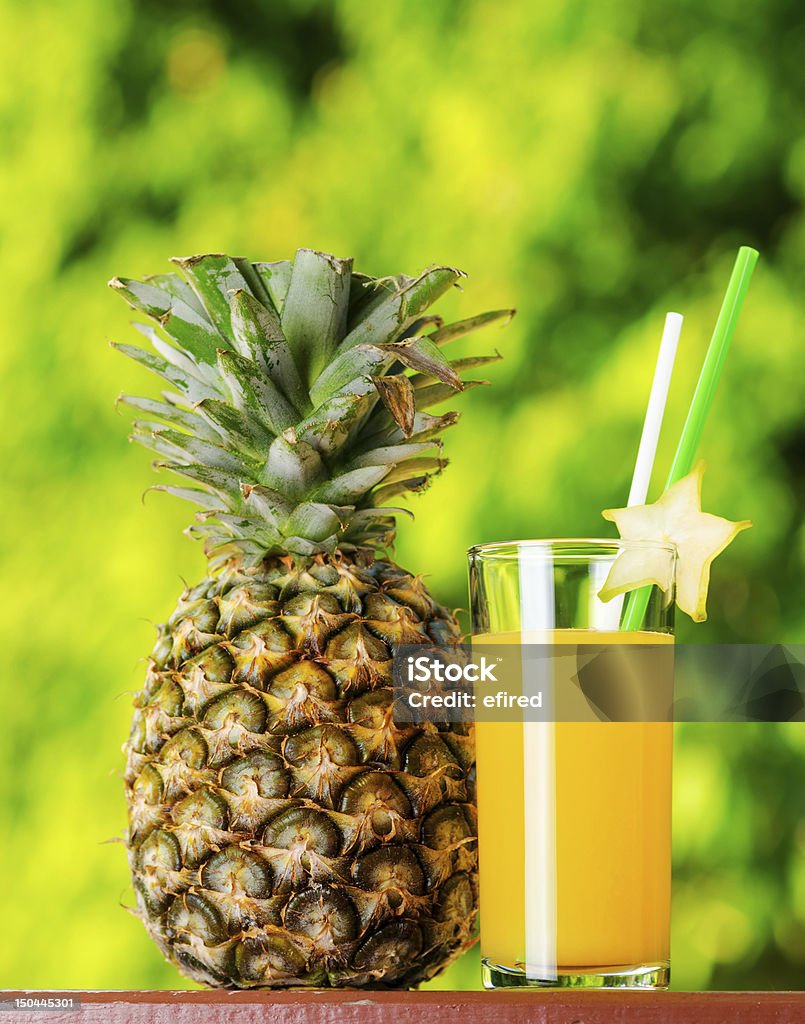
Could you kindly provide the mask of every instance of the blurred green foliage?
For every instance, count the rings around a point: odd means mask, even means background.
[[[170,254],[225,250],[259,258],[286,258],[299,244],[353,256],[369,273],[413,272],[434,261],[454,263],[471,274],[465,291],[445,303],[455,315],[506,304],[520,308],[512,328],[486,339],[506,355],[488,374],[494,385],[462,400],[464,422],[447,438],[452,467],[415,505],[416,524],[402,524],[398,556],[455,606],[465,603],[464,550],[470,543],[521,536],[596,535],[607,529],[597,514],[625,497],[663,315],[671,307],[688,317],[658,463],[667,467],[738,241],[757,245],[763,256],[704,439],[706,508],[757,524],[717,564],[706,627],[681,626],[682,639],[804,642],[805,365],[801,326],[805,257],[805,20],[794,1],[547,0],[539,4],[468,0],[338,2],[63,0],[58,4],[4,0],[0,6],[2,183],[3,375],[3,528],[0,547],[6,605],[0,807],[3,942],[0,985],[109,988],[176,987],[181,981],[119,905],[130,898],[122,848],[102,844],[124,828],[120,747],[155,620],[170,612],[180,583],[203,573],[201,552],[180,535],[187,511],[160,495],[138,500],[154,478],[111,403],[117,391],[155,387],[102,342],[130,337],[125,306],[103,286],[107,277],[162,271]],[[676,868],[673,958],[675,987],[798,987],[805,967],[805,725],[684,727],[679,734],[675,806]],[[472,953],[438,982],[446,988],[478,985]]]

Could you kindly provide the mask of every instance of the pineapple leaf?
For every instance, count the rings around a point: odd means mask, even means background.
[[[270,295],[264,284],[263,280],[252,263],[247,259],[238,257],[234,257],[233,262],[246,282],[250,291],[258,300],[262,304],[276,311]]]
[[[180,458],[210,468],[224,470],[240,476],[248,475],[248,471],[243,462],[230,452],[218,444],[211,443],[188,434],[166,428],[155,431],[152,435],[159,445],[158,452],[175,459]],[[134,423],[135,428],[140,425]]]
[[[320,485],[313,491],[312,496],[314,500],[338,505],[351,504],[363,496],[390,472],[392,466],[385,465],[365,467],[349,471],[334,477]]]
[[[215,364],[216,350],[226,343],[207,318],[185,302],[149,284],[123,278],[114,278],[109,283],[111,287],[121,293],[131,307],[157,321],[170,336],[197,359],[208,364]]]
[[[400,507],[388,506],[373,507],[360,509],[350,514],[350,526],[357,525],[368,520],[375,519],[385,519],[397,515],[404,515],[412,519],[414,518],[414,514],[408,509]]]
[[[295,505],[280,493],[260,485],[242,485],[241,492],[244,500],[248,508],[253,508],[258,515],[278,530],[281,519],[287,519]]]
[[[188,304],[176,295],[177,288],[169,291],[163,287],[163,278],[152,276],[141,282],[132,279],[116,277],[108,282],[110,288],[119,292],[131,308],[153,319],[158,319],[177,301],[190,308]],[[193,310],[200,314],[200,309]]]
[[[236,353],[226,350],[219,350],[218,368],[221,376],[230,390],[234,404],[239,411],[256,418],[276,436],[297,421],[297,415],[286,399],[282,396],[274,383],[262,373],[257,366]]]
[[[431,407],[454,396],[455,392],[450,386],[440,382],[419,388],[415,390],[417,408],[421,410]],[[483,385],[489,385],[488,381],[482,380],[480,381],[463,381],[463,389],[467,391]]]
[[[372,500],[375,507],[383,507],[385,502],[402,494],[409,493],[420,493],[428,487],[431,479],[430,474],[406,479],[378,488],[372,495]]]
[[[347,529],[344,535],[343,541],[348,544],[353,543],[358,546],[371,546],[377,548],[388,548],[393,544],[396,530],[396,524],[392,513],[376,520],[376,522],[362,521],[357,524],[354,529]]]
[[[182,393],[185,398],[192,402],[199,401],[206,397],[216,397],[216,393],[208,385],[185,373],[169,363],[161,357],[134,346],[118,343],[111,343],[112,347],[141,365],[156,373]]]
[[[205,315],[205,310],[186,280],[177,273],[151,275],[144,277],[143,284],[149,285],[165,293],[173,299],[179,300],[202,316]]]
[[[172,462],[156,463],[157,468],[162,468],[186,477],[196,482],[204,485],[220,494],[226,501],[231,495],[240,493],[242,477],[226,470],[195,464],[184,464]]]
[[[131,431],[129,435],[129,440],[142,446],[162,456],[170,458],[175,458],[177,454],[176,449],[168,442],[163,442],[161,435],[164,428],[142,421],[134,421],[131,426]]]
[[[361,468],[366,466],[387,465],[391,463],[396,464],[419,455],[423,452],[435,448],[435,442],[413,444],[403,444],[372,449],[354,458],[349,464],[349,468]]]
[[[360,376],[380,371],[381,375],[387,371],[392,363],[396,361],[407,367],[418,370],[449,384],[457,390],[462,390],[461,382],[455,371],[433,343],[424,337],[412,337],[404,340],[379,346],[359,345],[337,356],[325,369],[311,387],[310,396],[316,406],[332,394]]]
[[[177,341],[180,346],[198,358],[201,363],[214,364],[217,349],[230,344],[208,326],[208,322],[193,312],[192,320],[174,307],[159,319],[159,323],[168,335]]]
[[[191,524],[185,529],[184,533],[193,539],[199,540],[208,539],[212,542],[222,542],[221,529],[219,525],[213,522],[200,524],[196,523]],[[215,548],[217,551],[218,544]]]
[[[441,327],[429,335],[431,341],[438,345],[446,344],[479,329],[499,321],[503,327],[509,323],[514,316],[516,311],[512,309],[503,309],[487,312]]]
[[[319,553],[323,550],[328,551],[334,551],[337,546],[339,538],[337,534],[333,535],[323,540],[316,542],[311,541],[306,538],[302,537],[287,536],[282,539],[282,550],[286,550],[290,553],[306,557],[309,557]]]
[[[426,328],[434,328],[438,329],[444,325],[444,321],[441,316],[433,314],[428,314],[418,318],[404,331],[399,340],[403,340],[415,336],[423,335]]]
[[[440,436],[443,431],[456,424],[460,418],[460,412],[452,411],[435,417],[425,413],[418,413],[415,419],[413,430],[409,441],[423,441]]]
[[[350,331],[373,310],[376,306],[412,283],[414,279],[405,275],[400,275],[375,278],[353,271],[351,282],[349,307],[348,312],[348,331]]]
[[[377,371],[384,372],[396,356],[380,347],[369,345],[361,345],[340,354],[328,365],[310,387],[310,398],[316,408],[329,397],[357,379]]]
[[[204,420],[194,412],[172,403],[162,402],[148,398],[120,394],[117,403],[126,405],[136,410],[161,419],[168,423],[210,440],[218,440],[218,434],[206,424]]]
[[[267,460],[262,472],[262,482],[270,488],[285,494],[290,499],[299,500],[307,496],[313,486],[317,484],[327,473],[318,453],[309,443],[283,435],[274,439],[270,447]]]
[[[403,375],[372,377],[372,381],[383,404],[405,437],[409,437],[413,429],[416,407],[414,391],[409,379]]]
[[[309,249],[299,249],[295,256],[291,278],[282,314],[282,328],[303,379],[311,383],[328,363],[346,331],[352,260],[339,258]]]
[[[171,261],[180,267],[205,310],[207,315],[223,338],[228,338],[230,326],[230,315],[229,292],[233,290],[247,288],[248,284],[235,262],[228,256],[221,254],[204,254],[187,257],[173,257]]]
[[[283,524],[282,531],[284,535],[291,536],[304,537],[313,541],[321,541],[339,532],[342,527],[341,518],[330,505],[316,502],[303,502],[294,509],[287,521]]]
[[[207,511],[213,512],[224,511],[221,505],[220,497],[205,490],[167,485],[154,485],[147,490],[167,493],[174,496],[198,505]]]
[[[255,419],[245,415],[230,404],[213,399],[205,399],[194,407],[198,414],[215,430],[214,439],[219,442],[222,437],[225,442],[235,439],[254,454],[260,454],[267,450],[273,439],[273,435]]]
[[[432,438],[437,440],[442,432],[454,425],[460,419],[460,413],[454,411],[438,416],[433,416],[427,413],[417,413],[414,418],[413,430],[410,437],[406,439],[401,430],[394,422],[385,408],[379,408],[373,415],[361,440],[361,451],[371,451],[373,448],[399,444],[407,440],[413,442],[423,442]]]
[[[473,356],[449,361],[450,365],[459,373],[465,370],[474,368],[502,360],[503,357],[496,349],[494,355],[478,356]]]
[[[435,267],[426,271],[418,277],[375,305],[344,339],[337,350],[339,354],[361,344],[381,345],[391,341],[412,324],[422,312],[459,279],[465,276],[463,272],[450,267]]]
[[[196,362],[183,351],[161,338],[155,328],[148,324],[134,323],[133,325],[136,330],[149,340],[155,351],[169,363],[178,368],[188,375],[214,387],[214,378],[210,378],[204,371],[204,364]]]
[[[308,442],[325,454],[334,455],[347,444],[365,420],[377,398],[377,392],[370,379],[353,382],[354,391],[343,391],[333,396],[315,410],[313,414],[297,426],[295,430],[299,438]]]
[[[446,459],[420,457],[409,459],[399,465],[392,468],[385,478],[384,483],[390,485],[400,481],[408,479],[413,475],[427,474],[431,475],[442,471],[448,463]]]
[[[231,327],[239,354],[260,365],[299,412],[305,412],[310,406],[309,400],[278,318],[273,310],[262,305],[250,294],[243,290],[235,290],[231,300]]]
[[[266,307],[245,289],[235,289],[230,300],[230,319],[237,350],[245,357],[262,364],[267,343],[279,342],[287,344],[279,319],[273,308]]]
[[[450,361],[450,365],[456,374],[494,362],[501,360],[502,356],[497,351],[494,355],[469,357]],[[414,374],[410,379],[415,389],[425,386],[431,383],[431,376],[424,373]]]
[[[276,532],[266,528],[266,523],[258,517],[239,511],[216,510],[212,509],[197,514],[197,519],[202,522],[208,521],[213,519],[232,528],[236,531],[247,531],[252,536],[268,533],[273,535],[275,539],[279,539]]]
[[[405,340],[382,346],[382,350],[391,354],[405,366],[437,379],[448,385],[454,390],[459,391],[463,389],[462,383],[456,372],[434,344],[425,337],[412,337]]]
[[[253,264],[254,269],[260,280],[274,308],[278,314],[282,314],[291,279],[292,263],[287,260],[272,262],[263,262]]]
[[[251,542],[258,542],[263,552],[274,550],[284,550],[285,546],[284,540],[279,532],[267,526],[265,522],[257,517],[236,513],[226,512],[220,513],[212,511],[208,513],[197,513],[197,519],[202,520],[203,526],[191,528],[200,533],[206,528],[207,535],[216,539],[220,537],[222,525],[230,535],[238,540],[247,539]],[[203,522],[207,517],[212,521],[208,524]]]

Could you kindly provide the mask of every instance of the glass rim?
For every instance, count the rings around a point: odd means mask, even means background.
[[[471,546],[466,552],[469,559],[477,557],[487,560],[509,561],[518,558],[523,554],[541,554],[545,556],[573,558],[589,560],[598,557],[602,558],[611,557],[625,550],[651,550],[666,551],[675,557],[677,553],[676,545],[671,542],[644,540],[625,540],[621,538],[548,538],[507,541],[487,542]]]

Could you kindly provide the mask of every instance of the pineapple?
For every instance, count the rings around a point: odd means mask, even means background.
[[[498,310],[448,325],[426,310],[464,274],[443,265],[411,277],[372,278],[352,271],[352,261],[301,248],[292,262],[254,263],[217,254],[175,259],[180,273],[109,282],[148,323],[136,325],[155,350],[115,345],[169,384],[159,400],[121,395],[120,400],[137,411],[131,438],[158,453],[158,466],[185,479],[159,488],[201,507],[188,533],[203,540],[209,563],[205,580],[186,589],[158,636],[135,707],[125,775],[129,814],[127,846],[138,915],[163,954],[189,977],[206,985],[245,988],[323,986],[409,987],[433,976],[472,942],[477,892],[473,738],[469,726],[397,724],[393,715],[392,660],[397,644],[457,642],[457,619],[432,598],[420,577],[401,569],[387,556],[394,534],[394,496],[421,489],[442,467],[440,435],[458,416],[424,411],[479,382],[461,382],[459,372],[498,356],[447,361],[442,345],[512,313]]]

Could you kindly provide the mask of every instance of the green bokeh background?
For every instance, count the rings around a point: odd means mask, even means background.
[[[513,326],[485,338],[506,356],[487,373],[493,384],[462,398],[463,422],[447,439],[451,468],[415,505],[416,523],[402,525],[397,554],[449,604],[465,604],[464,548],[485,539],[606,533],[599,509],[623,504],[663,316],[672,307],[687,318],[658,464],[667,468],[738,242],[756,245],[763,254],[704,440],[706,507],[756,524],[718,561],[706,626],[680,625],[682,639],[804,642],[805,440],[802,320],[805,277],[805,22],[794,0],[606,0],[549,0],[538,4],[451,0],[175,2],[108,0],[4,0],[0,6],[2,183],[2,457],[3,689],[0,763],[1,986],[167,989],[185,984],[120,906],[130,900],[122,847],[104,842],[124,829],[120,750],[153,624],[170,611],[181,583],[203,573],[201,551],[181,535],[188,511],[160,494],[139,499],[154,479],[143,451],[125,443],[126,422],[112,408],[119,389],[152,393],[156,384],[112,352],[103,339],[131,340],[127,308],[103,284],[111,275],[162,272],[170,255],[224,250],[257,258],[287,258],[299,244],[349,255],[368,273],[413,272],[435,261],[461,266],[470,280],[443,305],[456,316],[507,304],[520,309]],[[680,728],[676,769],[674,987],[801,988],[805,972],[805,724]],[[438,981],[443,988],[478,986],[477,959],[471,954]]]

